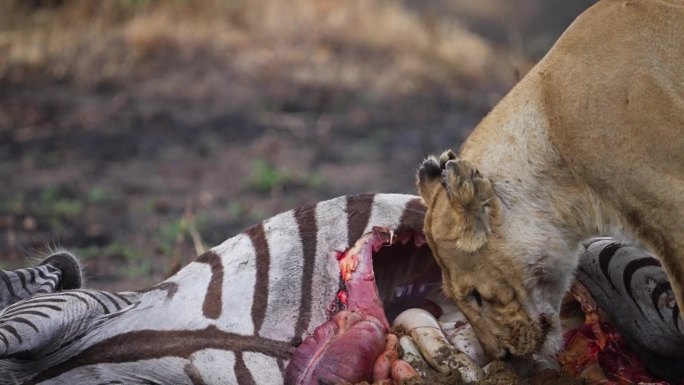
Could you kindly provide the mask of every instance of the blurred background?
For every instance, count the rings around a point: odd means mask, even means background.
[[[131,291],[158,282],[206,250],[254,223],[301,204],[359,192],[414,192],[414,173],[423,156],[459,146],[472,128],[551,46],[568,24],[594,0],[173,0],[1,0],[0,5],[0,270],[27,265],[51,247],[65,247],[79,255],[86,269],[89,287]]]

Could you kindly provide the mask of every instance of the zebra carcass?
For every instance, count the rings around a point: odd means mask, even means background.
[[[424,308],[437,315],[441,274],[422,236],[424,208],[415,196],[391,194],[365,194],[332,199],[285,212],[252,227],[218,245],[162,283],[138,292],[111,293],[74,287],[73,264],[48,264],[53,275],[30,274],[30,269],[2,272],[0,283],[0,319],[0,384],[305,384],[331,384],[372,380],[380,357],[386,354],[386,336],[395,317],[407,308]],[[603,306],[606,313],[643,325],[636,329],[624,328],[636,346],[646,347],[643,354],[677,358],[682,339],[679,319],[674,314],[663,275],[651,264],[643,264],[628,276],[638,280],[648,275],[656,281],[643,285],[616,278],[625,262],[646,257],[640,250],[606,255],[604,243],[589,244],[579,276],[593,292],[604,291],[608,299]],[[626,301],[633,301],[641,311],[617,305]],[[68,253],[57,253],[67,260]]]

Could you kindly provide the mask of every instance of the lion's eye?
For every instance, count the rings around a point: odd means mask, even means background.
[[[470,298],[477,303],[478,307],[482,307],[483,305],[483,301],[482,297],[479,292],[475,289],[472,289],[469,295]]]

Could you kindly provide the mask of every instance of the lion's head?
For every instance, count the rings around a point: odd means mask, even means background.
[[[544,244],[555,237],[541,229],[535,230],[535,214],[528,214],[511,206],[512,202],[501,200],[494,185],[468,162],[457,158],[453,152],[447,151],[438,159],[431,157],[424,162],[418,173],[417,180],[418,189],[427,207],[425,230],[432,251],[442,269],[444,291],[459,307],[473,326],[488,353],[498,359],[509,354],[516,356],[529,356],[535,353],[551,353],[556,351],[560,342],[559,309],[562,297],[570,282],[567,272],[574,269],[573,260],[566,263],[548,263],[559,259],[548,256],[548,250],[559,250],[564,248]],[[523,228],[512,228],[505,223],[520,223],[522,215],[529,215],[521,221],[529,221]]]

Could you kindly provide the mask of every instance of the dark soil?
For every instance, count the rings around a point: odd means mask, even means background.
[[[575,378],[566,376],[554,370],[546,370],[532,374],[531,378],[520,378],[511,367],[501,361],[497,361],[490,364],[489,370],[484,379],[479,381],[474,385],[584,385],[585,381]],[[415,378],[402,381],[402,385],[469,385],[463,381],[458,373],[451,373],[447,375],[438,375],[432,378],[428,381]]]

